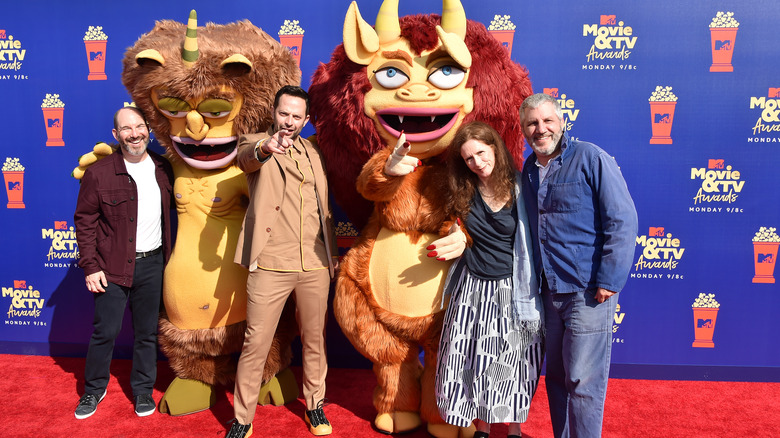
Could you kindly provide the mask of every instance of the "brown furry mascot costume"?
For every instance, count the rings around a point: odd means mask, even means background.
[[[178,218],[176,245],[165,271],[163,294],[165,309],[160,318],[159,343],[176,375],[160,404],[160,411],[178,415],[206,409],[215,403],[214,385],[230,383],[235,377],[236,364],[233,355],[241,351],[245,331],[247,270],[233,262],[238,237],[248,202],[248,188],[245,176],[235,164],[237,136],[243,133],[264,132],[271,123],[274,94],[285,84],[300,84],[300,70],[286,48],[248,21],[198,27],[192,10],[188,25],[172,21],[161,21],[127,50],[123,63],[123,82],[136,104],[144,113],[173,166],[175,178],[174,189]],[[286,369],[291,359],[290,344],[297,331],[293,307],[289,303],[282,317],[265,367],[263,382],[274,381],[260,392],[260,402],[279,404],[297,398],[298,388],[292,373]],[[88,165],[88,158],[79,163]]]
[[[452,220],[447,216],[445,203],[446,185],[444,155],[459,125],[470,120],[482,120],[494,126],[503,137],[517,164],[521,164],[523,144],[518,110],[524,98],[533,92],[525,69],[511,61],[506,50],[478,23],[467,21],[459,0],[444,0],[443,16],[420,15],[397,18],[398,0],[385,0],[379,12],[375,30],[362,19],[354,1],[350,7],[344,24],[344,42],[316,72],[310,90],[318,142],[330,167],[342,170],[330,174],[331,191],[355,224],[364,225],[366,206],[373,202],[373,212],[357,241],[342,262],[334,300],[334,314],[352,345],[373,362],[378,383],[373,398],[377,414],[373,425],[384,433],[404,432],[419,427],[422,419],[428,422],[428,431],[439,438],[473,434],[443,423],[436,406],[434,388],[436,360],[443,316],[442,289],[448,264],[426,257],[426,247],[449,230]],[[389,176],[383,171],[402,133],[411,146],[407,156],[419,159],[415,171],[403,176]],[[356,190],[368,201],[355,206]],[[420,348],[424,351],[424,365],[417,359]]]

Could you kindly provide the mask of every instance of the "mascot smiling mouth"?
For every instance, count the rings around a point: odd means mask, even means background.
[[[181,158],[191,166],[200,169],[215,169],[224,167],[233,161],[237,152],[237,137],[215,138],[208,138],[198,142],[188,138],[171,136],[172,143],[176,151]]]
[[[393,136],[398,137],[403,130],[408,141],[421,142],[433,140],[443,136],[449,131],[457,121],[458,109],[446,108],[387,108],[376,112],[380,125]]]

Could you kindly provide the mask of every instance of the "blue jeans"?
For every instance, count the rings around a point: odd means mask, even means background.
[[[94,330],[90,340],[85,367],[85,393],[100,397],[106,389],[110,375],[110,363],[113,355],[114,343],[121,330],[123,317],[129,300],[134,333],[132,368],[130,378],[131,388],[134,396],[152,394],[157,372],[157,339],[159,312],[161,301],[163,270],[163,254],[157,255],[136,260],[132,287],[120,286],[109,281],[104,293],[94,293]]]
[[[595,299],[593,291],[558,294],[551,293],[544,283],[542,290],[542,299],[544,304],[547,352],[546,385],[554,437],[600,437],[609,372],[612,341],[612,323],[617,303],[618,293],[600,305]]]

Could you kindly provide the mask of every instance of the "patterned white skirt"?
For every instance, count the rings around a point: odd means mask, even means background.
[[[521,423],[526,421],[530,404],[538,383],[544,351],[542,338],[537,334],[532,334],[512,322],[512,279],[486,280],[474,277],[465,269],[461,285],[454,291],[445,315],[438,359],[435,390],[440,415],[447,423],[466,428],[477,418],[487,423]]]

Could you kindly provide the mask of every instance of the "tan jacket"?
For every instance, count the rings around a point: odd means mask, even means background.
[[[255,155],[255,147],[257,143],[270,137],[271,132],[254,134],[242,135],[239,140],[237,158],[237,164],[246,174],[249,190],[250,199],[243,225],[238,240],[234,261],[246,267],[250,266],[261,254],[269,238],[270,234],[282,208],[298,208],[283,205],[285,178],[282,167],[273,153],[265,162],[258,161]],[[331,278],[335,276],[333,258],[338,255],[335,239],[334,229],[328,194],[325,167],[319,149],[306,139],[299,136],[296,141],[306,152],[310,159],[315,181],[315,190],[317,194],[320,213],[320,222],[327,253],[333,256],[328,259],[328,265]]]

